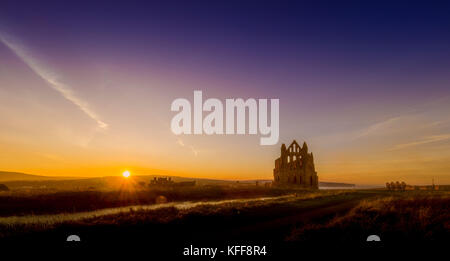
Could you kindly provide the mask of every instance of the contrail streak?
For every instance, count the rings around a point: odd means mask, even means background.
[[[425,144],[442,141],[450,139],[450,134],[448,133],[446,134],[437,135],[429,136],[425,137],[420,140],[408,143],[403,144],[399,144],[390,149],[389,151],[397,150],[406,148],[420,145]]]
[[[108,127],[108,124],[100,120],[98,116],[91,110],[86,102],[77,97],[69,86],[59,81],[56,74],[52,71],[41,64],[32,55],[28,53],[24,47],[8,39],[2,34],[0,34],[0,41],[5,45],[12,51],[27,65],[40,77],[46,82],[55,90],[60,93],[63,97],[75,105],[81,110],[88,116],[95,121],[100,128],[105,129]]]

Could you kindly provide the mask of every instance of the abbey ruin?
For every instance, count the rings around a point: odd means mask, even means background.
[[[312,153],[308,153],[308,148],[305,142],[301,148],[295,140],[286,148],[286,144],[282,144],[281,149],[281,156],[275,160],[274,177],[274,185],[293,185],[318,189],[318,178],[317,173],[315,170],[313,155]]]

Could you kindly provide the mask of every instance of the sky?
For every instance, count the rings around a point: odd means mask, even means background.
[[[365,184],[383,184],[388,181],[404,181],[409,184],[430,184],[433,178],[437,184],[450,184],[450,15],[450,4],[439,1],[339,1],[214,1],[163,1],[116,1],[78,1],[71,3],[60,1],[2,1],[0,15],[0,170],[56,176],[115,176],[128,169],[135,175],[153,174],[226,179],[273,179],[274,160],[279,156],[281,143],[306,141],[314,157],[319,180]],[[259,135],[174,135],[169,126],[174,113],[169,109],[173,100],[183,98],[193,101],[193,90],[201,90],[205,98],[280,99],[280,141],[274,146],[259,146]]]

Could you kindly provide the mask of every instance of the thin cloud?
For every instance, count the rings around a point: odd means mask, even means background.
[[[398,150],[411,147],[425,144],[442,141],[450,139],[450,134],[443,134],[441,135],[436,135],[424,137],[424,138],[418,141],[411,142],[409,143],[399,144],[388,150],[391,151]]]
[[[193,146],[189,146],[189,148],[194,155],[194,156],[198,156],[198,152]],[[178,138],[176,143],[180,146],[182,147],[186,147],[185,143],[179,138]]]
[[[179,138],[177,140],[177,144],[181,146],[182,147],[186,146],[185,145],[183,141]]]
[[[385,129],[391,125],[393,123],[399,120],[401,118],[399,117],[394,117],[381,122],[376,123],[363,130],[359,135],[357,135],[358,138],[361,137],[367,136],[378,133],[379,132]]]
[[[57,74],[48,68],[44,66],[29,53],[24,47],[8,38],[4,35],[0,33],[0,41],[12,51],[27,65],[40,77],[46,82],[55,90],[60,93],[63,97],[75,105],[89,117],[95,121],[99,127],[103,129],[107,129],[108,125],[99,118],[97,114],[92,111],[89,107],[88,103],[84,101],[77,97],[70,86],[59,81]]]
[[[198,151],[192,146],[190,146],[190,148],[192,152],[195,156],[198,156]]]

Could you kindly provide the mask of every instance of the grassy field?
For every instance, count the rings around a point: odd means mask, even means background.
[[[361,240],[356,235],[366,235],[371,234],[384,235],[384,241],[392,243],[399,241],[403,242],[408,241],[442,241],[448,238],[450,230],[450,192],[423,192],[405,192],[390,193],[386,196],[362,200],[358,205],[343,215],[337,216],[330,220],[324,223],[311,223],[295,229],[287,239],[293,241],[318,241],[323,242],[324,240],[333,241],[344,241],[349,242]]]
[[[393,192],[378,190],[281,191],[277,189],[259,188],[250,193],[247,188],[246,198],[238,197],[242,191],[215,192],[216,198],[221,200],[195,201],[204,198],[206,194],[199,194],[190,198],[193,202],[177,201],[161,204],[141,205],[79,213],[62,213],[44,216],[28,215],[21,217],[0,217],[0,242],[44,242],[48,244],[62,245],[67,234],[76,234],[82,236],[85,246],[124,244],[153,246],[154,251],[171,251],[175,254],[179,254],[178,250],[188,243],[203,244],[218,244],[229,243],[262,244],[270,246],[273,251],[278,252],[288,245],[292,249],[305,248],[316,242],[323,245],[348,244],[361,246],[369,234],[379,234],[385,243],[389,244],[406,240],[410,242],[436,242],[448,239],[450,228],[450,191],[417,191]],[[176,199],[183,199],[180,193]]]
[[[110,191],[64,191],[43,193],[39,191],[35,192],[23,192],[19,191],[7,192],[0,192],[0,216],[20,216],[33,214],[37,215],[44,214],[71,213],[117,207],[137,205],[146,205],[164,202],[195,201],[204,201],[241,198],[270,197],[279,196],[294,193],[299,190],[289,189],[281,189],[250,186],[231,187],[215,186],[195,186],[197,187],[177,188],[128,189]]]

